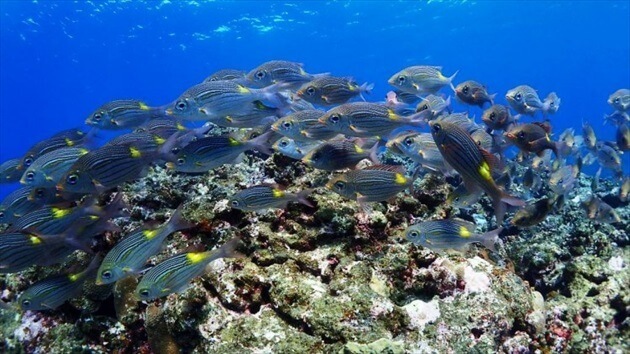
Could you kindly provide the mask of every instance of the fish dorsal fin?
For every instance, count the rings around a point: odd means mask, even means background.
[[[405,172],[404,167],[401,165],[375,165],[364,168],[364,170],[377,170],[394,172],[404,174]]]

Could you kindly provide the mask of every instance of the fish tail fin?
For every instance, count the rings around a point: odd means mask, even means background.
[[[457,70],[454,74],[447,78],[448,82],[450,86],[454,93],[456,91],[455,88],[454,84],[453,86],[453,81],[457,74],[458,74],[459,70]]]
[[[315,206],[306,198],[315,190],[313,189],[305,189],[305,190],[298,192],[296,196],[296,201],[311,208],[315,208]]]
[[[166,226],[168,234],[181,230],[187,229],[195,227],[195,224],[190,222],[183,217],[183,204],[181,204],[174,212],[168,221]]]
[[[495,93],[488,96],[488,97],[490,101],[491,105],[494,105],[494,101],[497,95],[497,93]]]
[[[501,194],[493,198],[492,202],[495,212],[496,221],[498,226],[502,226],[504,216],[507,210],[508,205],[520,207],[524,206],[526,204],[523,200],[513,196],[501,191]]]
[[[375,164],[380,164],[380,161],[378,157],[378,148],[379,150],[381,140],[379,139],[372,147],[369,151],[369,159]]]
[[[499,235],[502,231],[504,227],[498,227],[497,229],[487,232],[481,235],[482,243],[485,247],[492,251],[496,251],[495,245],[499,240]]]
[[[276,133],[273,131],[269,131],[249,141],[246,143],[250,144],[251,148],[260,152],[267,155],[273,155],[274,152],[269,141],[270,137]]]
[[[359,87],[360,96],[363,101],[366,101],[363,95],[363,93],[370,94],[374,88],[374,83],[368,83],[366,82]]]

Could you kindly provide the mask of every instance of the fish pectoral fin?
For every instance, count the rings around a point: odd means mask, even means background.
[[[358,133],[366,133],[366,131],[364,130],[362,130],[353,125],[350,125],[349,127],[353,132]]]

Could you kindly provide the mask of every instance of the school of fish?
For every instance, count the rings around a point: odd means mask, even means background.
[[[112,219],[130,216],[117,188],[146,176],[153,165],[165,166],[175,174],[210,173],[219,166],[239,163],[244,153],[256,151],[256,158],[266,158],[277,152],[312,168],[330,172],[329,182],[305,190],[289,192],[290,186],[271,184],[253,185],[229,197],[229,207],[251,213],[298,203],[315,208],[309,196],[317,187],[354,201],[369,215],[372,203],[388,202],[407,190],[413,196],[415,179],[428,173],[449,177],[449,181],[457,181],[445,202],[466,210],[486,195],[492,206],[495,225],[484,232],[477,232],[475,223],[462,219],[422,220],[408,227],[403,236],[411,243],[437,251],[466,248],[476,242],[493,251],[504,227],[528,228],[543,222],[548,215],[561,208],[568,193],[575,187],[583,166],[598,163],[597,179],[607,169],[619,183],[619,200],[629,202],[630,178],[622,172],[623,155],[630,149],[630,89],[621,89],[611,94],[607,101],[614,111],[604,117],[604,123],[616,125],[616,141],[598,141],[590,122],[583,121],[581,136],[572,128],[559,134],[553,131],[551,116],[559,110],[561,100],[554,91],[542,99],[534,88],[524,84],[513,87],[503,97],[488,92],[486,85],[470,79],[455,85],[457,71],[446,77],[441,67],[420,65],[408,67],[392,75],[388,82],[393,88],[382,102],[366,102],[375,85],[325,73],[310,74],[298,63],[274,59],[248,71],[225,69],[215,72],[163,106],[152,106],[140,100],[124,99],[108,102],[95,109],[84,121],[89,129],[66,129],[32,146],[24,155],[0,164],[0,183],[18,183],[22,185],[0,203],[0,224],[7,225],[0,237],[0,273],[17,273],[33,267],[61,263],[76,250],[94,255],[90,265],[38,281],[22,293],[13,307],[22,310],[52,310],[81,293],[82,284],[89,279],[98,284],[110,284],[127,277],[141,277],[135,293],[139,301],[149,301],[185,290],[193,279],[207,271],[207,265],[220,258],[238,257],[239,239],[235,237],[216,249],[196,252],[183,251],[150,268],[148,260],[160,252],[171,234],[197,226],[184,219],[182,204],[162,226],[146,226],[130,231],[107,252],[94,254],[93,245],[106,232],[122,232]],[[593,194],[580,201],[586,216],[595,222],[612,223],[621,221],[614,208]],[[454,112],[451,107],[451,96],[480,115],[479,123],[466,112]],[[97,144],[99,130],[125,132],[104,144]],[[513,182],[521,184],[526,193],[520,196],[509,189]],[[406,161],[404,165],[392,165],[392,154]]]

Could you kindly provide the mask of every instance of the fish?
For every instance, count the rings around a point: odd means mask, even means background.
[[[314,208],[313,204],[306,197],[311,194],[313,190],[309,189],[301,191],[297,193],[290,193],[285,191],[283,186],[275,185],[263,184],[250,187],[238,192],[229,198],[229,205],[233,208],[245,211],[259,211],[272,208],[277,209],[285,209],[290,202],[295,202]]]
[[[29,199],[32,189],[31,187],[22,187],[12,192],[5,197],[0,204],[0,224],[11,224],[24,215],[40,207],[40,205],[34,200]]]
[[[587,122],[583,122],[582,125],[582,133],[584,145],[587,149],[592,151],[595,150],[597,143],[597,139],[594,131],[591,125]]]
[[[467,113],[453,113],[451,114],[438,116],[434,121],[451,123],[460,127],[465,130],[470,133],[480,128],[474,121],[474,120],[469,117]]]
[[[386,146],[390,149],[394,148],[400,152],[411,159],[416,163],[429,170],[451,176],[454,170],[446,163],[430,133],[420,133],[416,132],[410,133],[405,132],[389,140]]]
[[[18,231],[9,231],[0,235],[0,274],[17,273],[35,265],[46,265],[55,263],[61,260],[55,253],[60,247],[66,245],[76,249],[73,245],[76,239],[71,238],[64,234],[58,235],[42,235],[23,230]]]
[[[234,81],[209,81],[194,86],[188,89],[183,93],[172,103],[166,106],[165,112],[169,117],[191,121],[207,121],[237,114],[249,108],[248,104],[259,101],[274,107],[279,108],[284,106],[288,103],[276,93],[285,86],[279,84],[260,89],[249,88]]]
[[[618,126],[616,134],[616,142],[619,149],[619,150],[624,151],[629,151],[630,149],[630,129],[628,125],[629,124],[623,123]]]
[[[363,209],[366,209],[366,203],[384,201],[393,198],[399,193],[408,188],[412,188],[414,179],[405,176],[404,171],[401,166],[381,165],[375,165],[359,170],[354,170],[335,176],[327,183],[326,187],[330,190],[348,199],[356,200]]]
[[[173,156],[168,158],[169,161],[175,161],[167,163],[168,168],[179,172],[192,173],[202,173],[225,164],[234,164],[239,162],[238,159],[245,151],[256,150],[269,155],[273,154],[270,148],[267,140],[272,132],[268,132],[253,139],[245,141],[238,140],[228,134],[217,136],[210,136],[198,139],[193,141],[179,149]]]
[[[630,201],[630,176],[625,176],[623,180],[619,189],[619,194],[618,194],[620,201],[625,202],[623,203]]]
[[[609,105],[610,105],[616,110],[622,112],[626,112],[630,110],[630,89],[619,89],[610,95],[607,101]]]
[[[303,64],[294,62],[279,60],[273,60],[264,63],[253,69],[246,75],[247,83],[254,87],[265,87],[279,83],[287,83],[296,88],[304,83],[319,77],[327,76],[329,74],[320,74],[312,75],[303,70]]]
[[[330,76],[322,76],[315,79],[304,84],[297,90],[296,94],[303,99],[313,104],[325,106],[336,105],[345,103],[355,97],[360,96],[364,93],[370,94],[375,85],[366,83],[359,85],[350,78],[342,78]]]
[[[464,183],[462,183],[457,187],[447,196],[446,203],[450,205],[454,208],[467,209],[471,208],[472,205],[477,203],[481,198],[483,193],[481,189],[474,190],[472,193],[467,190]]]
[[[440,96],[434,95],[428,95],[419,102],[416,107],[416,113],[425,112],[425,120],[431,120],[436,118],[445,112],[451,113],[450,105],[451,101],[450,96],[446,99]]]
[[[165,224],[157,228],[152,229],[148,228],[140,228],[133,231],[114,246],[106,255],[100,265],[96,274],[96,284],[100,285],[113,283],[125,277],[139,272],[145,264],[148,259],[159,252],[163,245],[165,239],[174,232],[194,227],[194,225],[184,219],[182,213],[184,209],[180,206]]]
[[[582,136],[575,136],[575,132],[573,128],[568,128],[559,136],[558,145],[558,149],[560,156],[565,157],[578,154],[579,150],[583,144]]]
[[[630,124],[630,114],[627,112],[614,111],[614,112],[608,115],[604,115],[604,124],[609,123],[614,124],[612,125],[618,126],[622,124]]]
[[[132,129],[144,123],[148,120],[165,116],[164,109],[149,107],[145,102],[138,100],[115,100],[102,105],[93,112],[85,121],[86,125],[105,130],[111,130]]]
[[[588,218],[597,222],[605,223],[610,224],[621,222],[621,219],[615,210],[615,209],[594,195],[590,195],[590,196],[581,202],[582,206],[586,212]]]
[[[474,105],[479,106],[481,109],[485,103],[489,103],[490,105],[494,105],[494,99],[496,94],[489,95],[485,86],[477,82],[472,80],[468,80],[461,83],[455,87],[455,93],[457,98],[464,103],[470,105]]]
[[[478,146],[487,151],[494,152],[499,151],[499,147],[496,144],[494,136],[490,134],[483,129],[476,129],[470,133],[471,137],[478,145]]]
[[[81,156],[68,170],[60,179],[57,185],[57,189],[63,193],[76,193],[91,194],[108,189],[116,187],[125,182],[134,180],[142,176],[147,170],[149,163],[155,160],[158,156],[157,152],[149,153],[141,151],[137,148],[127,145],[106,145]]]
[[[576,182],[576,171],[574,167],[570,165],[566,165],[551,173],[548,183],[549,188],[558,195],[564,195],[571,191],[574,187]]]
[[[458,126],[447,122],[431,121],[429,124],[434,140],[445,160],[451,166],[460,174],[467,189],[470,193],[474,193],[477,189],[481,188],[492,199],[497,225],[501,225],[508,204],[514,206],[520,206],[525,205],[523,201],[507,193],[502,189],[498,187],[492,175],[493,167],[496,164],[494,156],[489,153],[482,150],[471,137],[468,133]]]
[[[599,141],[596,152],[597,161],[601,167],[607,168],[613,171],[617,176],[621,176],[623,172],[621,166],[621,156],[614,148]]]
[[[105,146],[125,146],[136,149],[141,153],[157,153],[162,145],[166,143],[168,136],[165,136],[158,134],[146,132],[131,132],[133,133],[124,134],[110,140]]]
[[[548,127],[543,127],[542,124],[528,123],[514,126],[508,131],[504,133],[504,137],[505,137],[522,151],[535,153],[540,156],[542,156],[543,152],[548,149],[553,151],[554,155],[558,157],[559,156],[557,142],[552,141],[549,135],[550,132]]]
[[[390,85],[401,91],[416,95],[427,94],[434,94],[445,86],[450,85],[454,92],[455,90],[452,82],[458,72],[457,70],[451,77],[446,77],[441,73],[442,67],[438,66],[411,66],[402,70],[391,76],[388,82]]]
[[[494,104],[483,112],[482,116],[482,120],[490,130],[509,130],[512,125],[516,123],[516,118],[512,116],[510,112],[508,107],[503,105],[498,104]]]
[[[32,164],[39,157],[51,151],[66,147],[77,147],[85,145],[91,140],[92,134],[86,133],[78,129],[68,129],[55,134],[51,137],[37,143],[30,148],[23,157],[22,162],[18,168],[20,170],[24,170]]]
[[[213,81],[223,81],[238,80],[242,80],[246,78],[246,72],[241,70],[233,69],[222,69],[210,74],[205,80],[204,78],[204,82]]]
[[[541,183],[541,178],[539,174],[535,172],[533,168],[529,166],[523,175],[523,187],[524,187],[532,191],[536,191],[540,189]]]
[[[10,159],[0,164],[0,183],[9,183],[18,182],[23,174],[24,170],[19,168],[21,163],[21,159],[17,158],[15,159]]]
[[[97,256],[91,262],[86,269],[78,273],[73,273],[49,277],[43,280],[37,282],[24,291],[18,299],[18,305],[22,311],[31,311],[54,310],[68,300],[76,296],[80,293],[84,283],[92,274],[97,268],[101,258]]]
[[[274,122],[278,116],[282,115],[282,110],[265,105],[262,101],[258,100],[250,103],[245,103],[243,108],[233,114],[213,118],[208,121],[222,127],[249,128],[264,126]]]
[[[348,136],[362,137],[385,136],[392,132],[395,129],[407,126],[424,126],[426,123],[420,113],[410,116],[401,116],[385,106],[380,104],[364,102],[355,102],[340,105],[328,111],[319,118],[319,122],[325,124],[329,129]]]
[[[317,146],[318,146],[318,143],[313,141],[309,142],[297,141],[287,137],[282,137],[274,143],[272,147],[274,151],[278,152],[283,155],[291,158],[297,160],[301,160],[306,154]]]
[[[236,258],[240,255],[236,252],[240,239],[236,237],[228,241],[223,245],[215,250],[203,252],[192,252],[180,254],[167,259],[148,270],[142,278],[135,291],[136,296],[142,301],[149,301],[166,296],[173,293],[177,293],[185,290],[193,279],[203,274],[210,263],[221,258]]]
[[[391,91],[394,95],[395,98],[402,103],[409,104],[413,104],[422,98],[417,95],[400,90],[394,90],[396,91]]]
[[[145,132],[162,136],[170,136],[178,132],[183,132],[188,130],[179,120],[170,118],[159,118],[151,120],[140,126],[133,131],[136,133]]]
[[[67,147],[52,151],[41,156],[34,161],[26,170],[20,180],[21,184],[33,187],[40,187],[45,188],[50,187],[54,187],[58,181],[75,162],[82,156],[88,153],[89,149],[78,147]]]
[[[449,249],[462,250],[466,248],[472,243],[480,243],[490,250],[495,251],[495,244],[499,241],[498,236],[503,229],[501,227],[483,234],[475,234],[476,224],[455,218],[453,219],[438,220],[421,222],[413,225],[407,228],[404,233],[407,240],[416,245],[422,246],[429,249],[439,251]]]
[[[505,97],[510,105],[517,113],[533,116],[538,111],[543,109],[543,103],[536,92],[532,87],[525,85],[520,85],[508,91]]]
[[[319,118],[323,116],[326,112],[318,110],[305,110],[290,114],[279,119],[271,125],[271,129],[287,137],[297,141],[330,140],[339,134],[325,125],[319,122]]]
[[[512,225],[523,228],[528,228],[536,225],[542,222],[546,218],[553,208],[559,197],[553,198],[543,198],[527,205],[518,210],[510,221]]]
[[[546,113],[547,114],[555,114],[558,110],[560,106],[561,100],[554,91],[548,94],[548,96],[544,99],[543,104],[542,111]]]
[[[344,139],[325,142],[311,150],[302,160],[306,165],[314,168],[327,171],[335,171],[349,168],[353,168],[361,161],[365,159],[370,159],[373,163],[378,163],[378,157],[375,155],[379,145],[377,141],[370,150],[365,150],[354,140]]]

